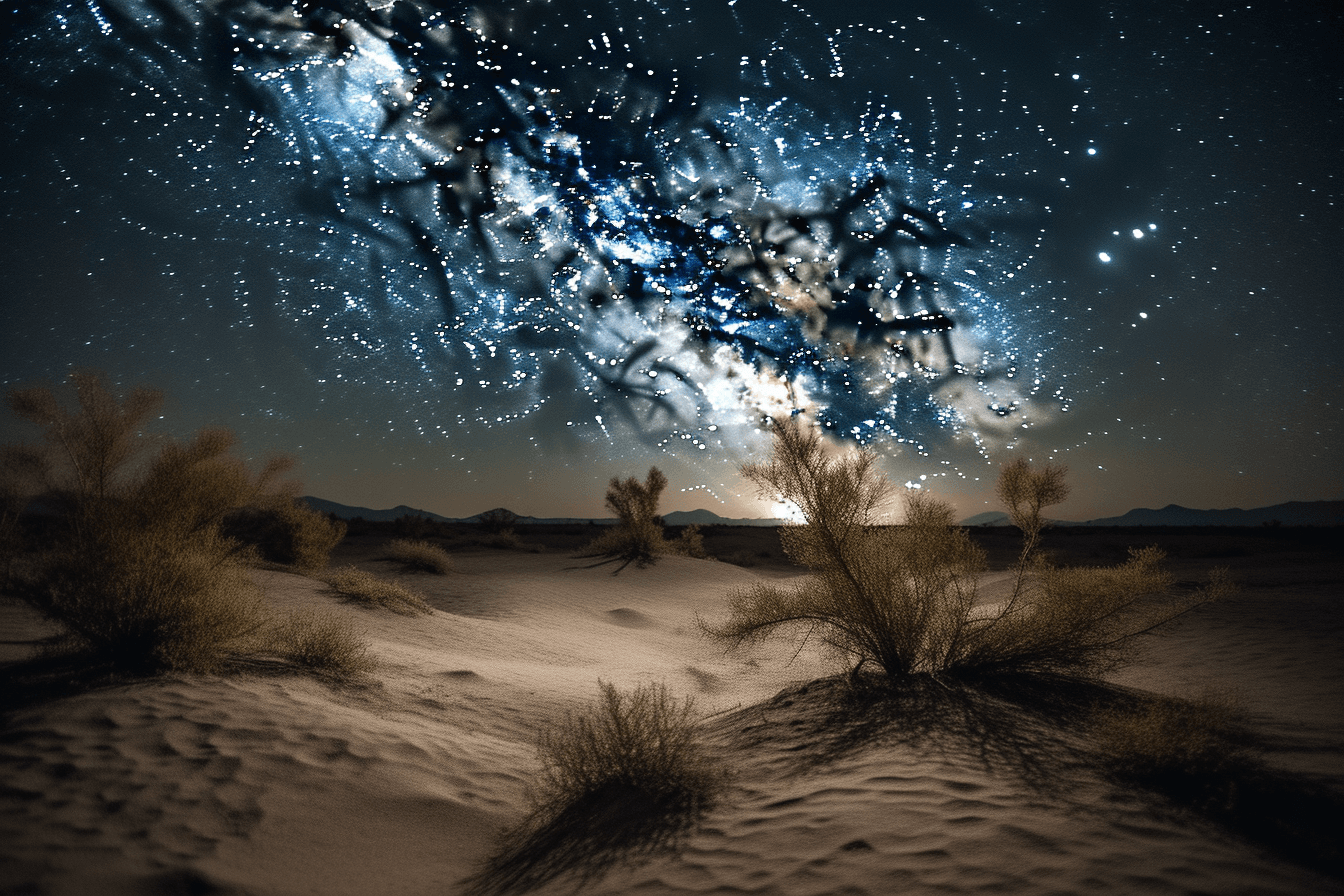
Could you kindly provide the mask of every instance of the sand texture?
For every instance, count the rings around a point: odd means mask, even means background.
[[[0,600],[0,660],[10,670],[0,742],[0,893],[452,894],[485,865],[502,829],[522,818],[538,767],[534,738],[541,728],[596,697],[598,679],[624,687],[655,681],[696,700],[707,745],[732,778],[716,809],[647,855],[541,859],[529,878],[539,892],[832,894],[1109,893],[1310,894],[1344,892],[1342,884],[1156,796],[1115,784],[1090,761],[1086,737],[1062,720],[1059,702],[1033,695],[928,687],[884,703],[846,695],[826,655],[785,642],[730,655],[697,633],[695,615],[719,615],[725,594],[762,577],[794,574],[670,556],[649,569],[589,567],[565,554],[480,551],[456,555],[449,575],[405,574],[371,554],[346,558],[418,590],[435,609],[429,616],[402,616],[349,603],[314,579],[278,571],[256,571],[269,601],[282,610],[318,606],[352,618],[382,665],[364,681],[341,684],[267,666],[226,674],[36,688],[18,674],[50,629],[14,601]],[[1230,690],[1241,700],[1273,766],[1344,791],[1344,596],[1339,579],[1246,566],[1244,592],[1154,636],[1114,683],[1179,696]]]

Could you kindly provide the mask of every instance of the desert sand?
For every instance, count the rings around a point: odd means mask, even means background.
[[[435,609],[430,616],[406,617],[347,603],[314,578],[268,569],[253,573],[276,608],[323,607],[354,619],[381,666],[363,681],[335,682],[264,665],[231,674],[85,684],[63,693],[18,688],[6,696],[0,747],[0,893],[453,894],[498,847],[498,833],[527,812],[526,790],[538,768],[537,731],[595,698],[599,679],[625,688],[654,681],[695,699],[708,746],[733,778],[717,807],[675,842],[586,878],[539,874],[539,892],[845,894],[936,893],[1344,893],[1344,885],[1147,793],[1116,785],[1085,759],[1077,734],[1006,699],[949,696],[837,716],[833,661],[815,648],[783,641],[730,655],[698,633],[694,617],[720,615],[726,594],[759,578],[800,574],[779,563],[750,568],[672,556],[649,568],[588,567],[565,552],[460,551],[448,576],[403,573],[368,547],[343,546],[333,563],[351,562],[414,587]],[[1115,684],[1191,698],[1211,689],[1234,694],[1267,746],[1267,763],[1344,791],[1344,585],[1335,566],[1257,565],[1248,560],[1236,570],[1244,590],[1150,638],[1134,663],[1110,677]],[[25,606],[0,598],[0,666],[23,669],[50,629]],[[1006,574],[990,572],[982,590],[991,601]]]

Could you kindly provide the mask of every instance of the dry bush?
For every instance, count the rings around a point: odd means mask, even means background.
[[[224,524],[224,534],[256,549],[262,559],[276,563],[292,565],[305,572],[320,569],[327,565],[331,552],[346,534],[347,528],[345,522],[314,510],[298,500],[280,497],[268,506],[250,508],[230,514]]]
[[[277,626],[272,635],[275,649],[289,660],[304,668],[342,678],[351,677],[372,671],[377,664],[368,654],[368,644],[357,635],[349,621],[326,614],[309,612],[294,614]]]
[[[244,566],[225,549],[200,534],[187,537],[167,530],[108,529],[77,547],[57,551],[45,558],[39,580],[23,590],[30,603],[62,625],[77,645],[98,660],[136,673],[166,670],[205,672],[216,670],[229,655],[250,648],[268,620],[256,585],[251,581]]]
[[[452,559],[441,547],[426,541],[398,539],[389,543],[387,547],[387,558],[411,568],[442,575],[449,573],[452,568]]]
[[[730,596],[728,620],[716,625],[701,622],[705,631],[731,645],[760,641],[781,627],[802,627],[860,666],[873,663],[892,681],[923,673],[974,676],[1029,673],[1092,675],[1121,660],[1137,636],[1231,590],[1224,576],[1216,575],[1208,589],[1176,599],[1156,600],[1172,583],[1158,565],[1162,553],[1155,548],[1134,552],[1127,563],[1111,568],[1057,569],[1044,562],[1034,548],[1044,523],[1040,512],[1066,495],[1062,467],[1037,470],[1018,464],[1008,465],[1000,493],[1009,496],[1010,513],[1024,532],[1024,544],[1011,597],[998,607],[976,607],[978,578],[985,568],[983,552],[954,524],[952,507],[917,491],[905,495],[905,525],[878,526],[877,514],[892,494],[891,484],[875,470],[875,456],[864,450],[836,456],[825,451],[818,434],[791,420],[776,421],[774,454],[767,463],[744,466],[742,473],[768,494],[798,506],[807,522],[780,530],[786,553],[814,573],[799,586],[761,584]]]
[[[672,549],[664,537],[662,522],[657,510],[660,498],[667,485],[667,478],[657,467],[651,467],[643,484],[633,477],[622,480],[615,477],[610,481],[605,497],[605,506],[617,516],[617,523],[605,531],[582,550],[580,556],[606,556],[623,562],[617,571],[632,562],[641,567],[652,565],[660,554],[670,553]]]
[[[756,553],[748,550],[737,550],[725,555],[721,555],[720,558],[723,562],[746,568],[754,567],[759,565],[760,559]]]
[[[569,715],[560,726],[542,735],[538,746],[544,774],[539,785],[530,792],[533,810],[520,824],[504,832],[501,847],[484,868],[466,881],[469,894],[525,893],[569,875],[576,890],[613,866],[674,847],[716,799],[727,778],[702,751],[696,740],[691,703],[674,700],[663,686],[645,686],[624,694],[608,683],[600,683],[601,697],[596,705],[581,713]]]
[[[659,555],[669,553],[670,549],[660,525],[646,521],[639,521],[628,525],[618,524],[607,527],[580,551],[579,557],[605,557],[621,561],[618,571],[633,562],[642,569],[655,563]]]
[[[690,524],[685,526],[677,538],[668,543],[668,549],[670,553],[697,559],[709,559],[704,543],[701,528],[698,524]]]
[[[496,508],[480,514],[477,518],[477,525],[488,534],[497,535],[513,531],[519,520],[518,515],[504,508]]]
[[[596,705],[581,713],[569,714],[562,724],[540,736],[539,751],[543,766],[542,780],[531,796],[538,815],[552,818],[569,807],[601,798],[634,799],[655,811],[699,812],[710,805],[723,780],[707,759],[696,738],[692,700],[681,701],[671,696],[664,685],[646,685],[624,694],[611,684],[599,681],[600,697]]]
[[[1155,789],[1186,803],[1224,803],[1232,797],[1233,780],[1243,776],[1253,759],[1244,745],[1247,737],[1240,715],[1228,700],[1211,694],[1192,701],[1156,696],[1137,705],[1103,712],[1095,721],[1093,732],[1104,767],[1116,778]]]
[[[529,553],[540,553],[544,552],[544,545],[524,542],[512,529],[507,529],[501,532],[486,535],[475,540],[475,544],[488,548],[498,550],[508,550]]]
[[[217,667],[226,655],[244,647],[266,623],[258,596],[239,560],[240,544],[221,535],[221,521],[239,508],[265,505],[278,495],[275,479],[289,466],[285,459],[274,460],[255,476],[232,454],[233,436],[224,430],[203,430],[185,443],[151,439],[143,430],[162,402],[158,392],[139,388],[123,398],[113,394],[97,374],[71,374],[78,408],[67,409],[49,388],[14,390],[9,397],[12,411],[40,428],[48,446],[40,474],[46,498],[60,512],[61,524],[48,549],[33,559],[17,590],[25,599],[63,627],[79,645],[114,665],[139,671],[170,669],[205,671]]]
[[[338,592],[360,603],[381,607],[403,615],[419,615],[431,613],[431,608],[420,595],[396,583],[379,578],[355,567],[351,566],[331,571],[319,577]]]

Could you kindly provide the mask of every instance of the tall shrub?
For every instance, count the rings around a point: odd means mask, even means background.
[[[37,426],[45,439],[46,463],[41,466],[41,486],[64,522],[54,542],[32,564],[18,590],[29,602],[62,626],[76,643],[109,663],[143,672],[163,669],[208,670],[258,634],[267,621],[257,593],[239,559],[239,544],[220,533],[223,520],[240,508],[269,506],[285,494],[276,481],[290,463],[276,458],[254,475],[232,452],[234,436],[223,430],[203,430],[187,441],[157,440],[144,431],[161,404],[161,394],[141,387],[119,398],[96,373],[75,373],[70,376],[76,407],[66,407],[48,387],[11,391],[9,404],[17,416]]]
[[[906,494],[904,525],[881,525],[877,516],[894,491],[867,450],[835,455],[824,448],[819,435],[791,419],[774,422],[774,454],[768,462],[743,466],[742,473],[768,494],[798,506],[806,522],[780,531],[785,551],[813,574],[798,585],[759,584],[730,596],[728,618],[719,624],[701,623],[707,632],[733,646],[762,640],[780,628],[800,628],[815,634],[853,662],[856,670],[869,663],[894,681],[921,674],[976,676],[1015,673],[1094,674],[1121,660],[1136,637],[1231,590],[1224,574],[1216,573],[1208,589],[1178,597],[1168,595],[1172,579],[1160,569],[1161,552],[1153,547],[1132,552],[1128,563],[1108,568],[1055,568],[1035,551],[1043,523],[1041,511],[1067,495],[1061,468],[1034,469],[1019,462],[1006,466],[998,487],[1025,536],[1011,597],[997,606],[978,605],[977,581],[985,566],[983,553],[954,522],[952,507],[918,491]]]
[[[584,556],[608,556],[623,561],[621,569],[632,561],[642,567],[656,562],[657,556],[672,550],[664,536],[661,518],[658,513],[658,503],[668,483],[665,475],[656,467],[651,467],[644,482],[632,477],[622,480],[617,477],[611,479],[605,497],[605,506],[617,516],[617,522],[584,549]]]

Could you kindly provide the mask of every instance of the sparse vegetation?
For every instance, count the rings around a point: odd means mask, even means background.
[[[311,612],[292,615],[277,627],[273,634],[276,650],[288,659],[301,667],[340,678],[353,677],[370,671],[377,665],[368,654],[368,644],[357,635],[349,621],[328,615]]]
[[[121,398],[111,392],[99,374],[71,374],[78,409],[66,408],[49,387],[13,390],[8,397],[14,414],[40,428],[47,446],[37,465],[29,464],[45,502],[59,514],[59,525],[45,549],[28,559],[15,592],[64,628],[76,646],[115,666],[148,673],[163,669],[206,671],[217,667],[228,655],[252,643],[267,621],[259,597],[241,562],[242,544],[221,534],[225,517],[241,508],[274,506],[288,497],[276,480],[290,465],[285,458],[271,461],[255,476],[232,454],[233,436],[225,430],[203,430],[186,442],[153,439],[143,430],[162,402],[160,393],[140,387]],[[140,462],[157,444],[158,449],[148,461]]]
[[[584,712],[569,715],[562,724],[542,735],[538,747],[543,766],[543,780],[532,796],[540,814],[553,817],[569,806],[599,798],[637,798],[652,809],[694,811],[708,806],[720,784],[719,777],[707,761],[696,739],[692,701],[672,698],[665,685],[645,685],[625,694],[608,682],[599,682],[600,697],[596,705]]]
[[[545,548],[542,544],[524,542],[513,530],[509,529],[495,534],[487,534],[472,543],[496,550],[508,550],[529,553],[542,553]]]
[[[439,546],[427,541],[417,540],[397,539],[389,543],[387,547],[388,558],[410,568],[442,575],[447,574],[452,568],[452,558]]]
[[[504,834],[504,846],[469,883],[474,893],[524,892],[566,873],[590,880],[616,861],[663,848],[687,830],[712,804],[726,781],[722,772],[713,766],[697,741],[692,703],[672,697],[664,685],[646,685],[625,694],[609,683],[599,682],[601,698],[584,712],[570,714],[559,726],[542,734],[538,748],[543,767],[540,783],[531,791],[532,811],[522,823]]]
[[[1234,779],[1244,776],[1252,758],[1245,746],[1246,732],[1233,706],[1225,699],[1210,695],[1194,701],[1152,696],[1138,704],[1104,711],[1095,721],[1094,732],[1105,768],[1116,778],[1160,791],[1184,803],[1226,805],[1233,799]]]
[[[583,549],[579,556],[594,557],[607,557],[622,563],[617,572],[632,562],[641,568],[654,564],[659,555],[674,554],[703,559],[707,557],[699,525],[687,525],[676,540],[669,541],[665,536],[662,519],[658,512],[660,498],[668,483],[665,475],[657,467],[651,467],[643,484],[633,476],[623,480],[614,477],[610,482],[605,497],[605,506],[617,516],[616,524],[606,529]]]
[[[380,607],[404,615],[419,615],[431,612],[431,608],[420,595],[394,582],[379,578],[353,566],[327,572],[320,578],[336,591],[359,603]]]
[[[683,556],[699,559],[707,559],[708,555],[705,548],[701,527],[697,524],[690,524],[685,526],[677,538],[669,542],[669,552]]]
[[[1025,539],[1010,597],[997,606],[978,605],[978,582],[985,556],[962,529],[953,525],[953,508],[919,491],[906,494],[904,526],[879,526],[878,513],[893,494],[892,486],[875,468],[875,455],[863,450],[836,456],[825,451],[819,436],[792,420],[775,421],[774,455],[767,463],[746,465],[741,472],[768,494],[796,505],[807,522],[780,530],[786,553],[814,573],[802,585],[782,587],[764,583],[729,597],[729,618],[721,624],[701,623],[707,632],[732,646],[758,641],[783,627],[802,626],[860,667],[871,663],[893,682],[924,673],[964,677],[1032,673],[1090,676],[1119,661],[1137,637],[1231,590],[1225,576],[1216,574],[1207,589],[1163,600],[1172,582],[1160,568],[1161,552],[1154,547],[1132,551],[1129,561],[1116,567],[1060,569],[1047,564],[1038,551],[1043,509],[1068,495],[1062,467],[1034,468],[1022,461],[1006,466],[998,488]]]
[[[321,569],[327,565],[331,551],[345,535],[347,528],[344,522],[316,511],[298,500],[278,500],[268,507],[246,509],[232,514],[226,519],[224,531],[227,535],[256,548],[262,558],[272,562],[292,565],[304,571]]]
[[[496,508],[479,514],[477,518],[477,524],[486,534],[497,535],[513,532],[519,520],[518,515],[504,508]]]
[[[640,567],[646,567],[656,562],[658,554],[670,553],[670,547],[664,537],[661,517],[657,513],[659,500],[668,483],[665,475],[657,467],[651,467],[644,483],[633,477],[622,480],[615,477],[610,481],[605,497],[605,506],[617,516],[617,523],[604,531],[584,549],[582,556],[603,556],[622,561],[620,569],[633,562]]]

